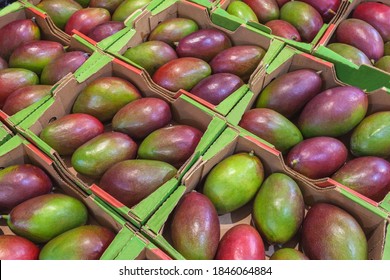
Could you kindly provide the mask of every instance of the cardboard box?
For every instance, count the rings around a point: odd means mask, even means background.
[[[16,0],[1,0],[0,3],[0,11],[8,6],[12,5]]]
[[[182,184],[155,213],[140,231],[174,259],[185,259],[182,255],[174,249],[169,240],[169,229],[170,215],[184,194],[193,190],[197,191],[201,190],[202,185],[206,177],[213,167],[228,156],[241,152],[252,152],[261,160],[264,167],[265,179],[272,173],[278,172],[286,174],[295,180],[301,189],[307,208],[318,202],[330,203],[342,208],[354,216],[362,227],[366,235],[368,241],[369,259],[380,259],[389,258],[388,254],[384,255],[385,241],[386,226],[388,226],[387,213],[376,207],[366,202],[358,203],[350,198],[350,194],[343,189],[337,187],[332,189],[324,189],[316,186],[296,176],[287,169],[283,163],[283,159],[279,153],[255,139],[241,134],[236,130],[228,127],[214,143],[201,159],[198,164],[191,169],[182,180]],[[221,226],[220,231],[221,237],[229,229],[238,224],[253,224],[251,215],[252,209],[252,201],[234,212],[219,216]],[[299,237],[297,236],[285,245],[287,247],[299,247]],[[266,253],[269,258],[274,251],[275,246],[266,245]]]
[[[349,84],[372,91],[384,87],[390,88],[390,74],[382,70],[371,65],[363,65],[359,66],[351,62],[335,52],[326,47],[329,44],[335,42],[335,33],[340,22],[350,17],[354,9],[362,2],[379,2],[375,0],[355,0],[353,1],[349,0],[342,15],[338,20],[338,21],[330,26],[327,31],[315,47],[313,54],[318,57],[322,58],[333,63],[334,63],[338,77],[343,81]],[[382,0],[381,2],[390,6],[390,0]]]
[[[115,232],[116,236],[110,245],[107,249],[105,254],[109,254],[112,247],[126,247],[125,236],[131,236],[130,232],[135,232],[134,227],[124,220],[109,207],[97,197],[93,195],[88,195],[82,191],[65,177],[64,178],[54,161],[44,154],[34,145],[18,135],[17,135],[2,145],[0,156],[0,167],[4,168],[12,165],[29,163],[34,165],[45,171],[48,176],[52,179],[53,185],[53,192],[58,193],[63,193],[69,195],[78,199],[84,203],[88,209],[89,214],[87,224],[94,224],[103,226],[108,228]],[[14,234],[8,227],[5,220],[0,220],[0,234]]]
[[[280,41],[272,39],[271,36],[259,32],[255,29],[244,25],[240,25],[226,18],[220,19],[215,23],[213,17],[210,18],[207,8],[182,0],[171,3],[170,1],[161,3],[161,5],[150,11],[148,10],[143,11],[139,16],[134,19],[132,23],[133,29],[117,41],[107,49],[108,53],[142,70],[144,76],[153,87],[162,94],[173,97],[184,94],[196,100],[212,110],[222,115],[226,115],[229,111],[247,91],[248,87],[253,90],[257,89],[257,77],[259,69],[271,62],[285,44]],[[172,92],[154,83],[149,74],[140,66],[123,56],[123,54],[127,49],[138,45],[147,40],[150,33],[159,23],[165,20],[180,17],[192,19],[202,28],[215,28],[224,32],[229,36],[234,45],[244,45],[246,44],[259,46],[268,51],[262,61],[252,75],[247,84],[239,89],[228,97],[217,106],[211,104],[189,93],[185,90],[180,90],[177,92]]]
[[[88,193],[93,193],[102,199],[115,209],[124,217],[134,224],[135,226],[140,227],[152,213],[174,190],[177,186],[180,179],[208,148],[223,130],[226,126],[225,120],[214,114],[206,108],[185,96],[175,99],[159,95],[159,93],[149,88],[138,71],[134,71],[133,67],[108,56],[103,56],[100,62],[103,66],[97,68],[95,63],[93,68],[83,73],[79,72],[72,76],[65,82],[59,85],[54,92],[54,97],[49,100],[20,124],[17,128],[19,132],[36,145],[50,157],[57,162],[65,174],[82,189]],[[51,121],[59,118],[70,113],[74,102],[80,92],[89,84],[98,77],[114,76],[123,78],[133,83],[144,97],[156,97],[164,100],[170,104],[174,123],[187,124],[195,127],[204,132],[203,136],[194,153],[182,167],[178,171],[176,178],[173,178],[140,203],[130,208],[126,206],[101,189],[98,185],[98,180],[89,178],[76,172],[71,165],[70,157],[62,157],[54,150],[40,139],[39,135],[42,129]],[[106,131],[112,130],[110,124],[106,124]]]
[[[88,53],[90,56],[87,61],[93,60],[95,56],[99,56],[98,52],[95,47],[84,40],[80,36],[75,35],[68,40],[62,37],[58,36],[58,34],[54,32],[52,28],[49,24],[48,18],[44,15],[30,7],[25,7],[23,3],[15,2],[14,4],[7,7],[7,9],[10,8],[7,12],[3,14],[4,9],[0,13],[0,28],[9,23],[15,20],[22,19],[34,19],[41,31],[41,39],[53,41],[61,43],[65,47],[67,51],[79,50]],[[39,101],[20,111],[11,116],[10,116],[0,109],[0,120],[2,121],[12,128],[17,125],[49,99],[50,95],[43,98]],[[52,86],[52,91],[62,82],[60,81]],[[62,78],[66,80],[66,77]]]
[[[8,141],[13,135],[12,131],[10,130],[9,129],[4,123],[0,122],[0,146],[4,143]]]

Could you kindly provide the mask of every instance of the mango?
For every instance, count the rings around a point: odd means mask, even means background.
[[[149,35],[148,40],[151,41],[155,40],[164,42],[172,46],[172,47],[183,38],[188,35],[198,30],[199,28],[198,24],[194,21],[190,19],[184,18],[172,18],[163,21],[154,28]]]
[[[15,20],[7,24],[0,28],[0,55],[3,59],[8,60],[12,52],[20,45],[24,43],[36,40],[40,40],[41,35],[40,30],[36,23],[29,19],[22,19],[18,20]]]
[[[52,188],[52,184],[51,180],[41,168],[30,164],[19,164],[17,165],[12,165],[0,170],[0,211],[9,211],[22,202],[34,197],[42,195],[50,192]]]
[[[376,61],[384,55],[384,43],[382,38],[378,31],[372,26],[366,22],[359,19],[350,18],[342,21],[339,25],[336,30],[336,39],[338,42],[348,44],[353,46],[365,53],[368,58]]]
[[[318,179],[330,176],[335,172],[347,161],[348,151],[344,144],[338,139],[330,137],[319,136],[307,139],[301,142],[292,148],[287,155],[286,163],[289,167],[298,172],[311,179]]]
[[[238,153],[229,156],[221,161],[216,165],[212,169],[207,176],[204,185],[203,193],[211,200],[219,214],[223,214],[231,212],[238,209],[246,204],[252,199],[254,198],[264,179],[264,170],[262,162],[256,155],[249,153]]]
[[[3,106],[7,98],[16,90],[25,86],[31,85],[35,85],[39,83],[39,77],[33,72],[29,70],[20,68],[9,68],[0,70],[0,108]]]
[[[125,51],[123,56],[136,63],[146,70],[151,76],[156,72],[156,70],[165,64],[170,61],[178,58],[178,57],[175,51],[171,46],[166,43],[162,41],[148,41],[140,44]]]
[[[93,81],[81,91],[74,103],[72,109],[72,113],[84,113],[95,117],[102,122],[110,121],[119,110],[127,104],[142,97],[138,89],[133,84],[126,80],[118,77],[101,77]]]
[[[253,219],[256,227],[268,243],[273,244],[283,244],[289,241],[295,236],[303,221],[305,212],[305,206],[303,196],[299,187],[293,179],[287,175],[282,173],[274,173],[269,175],[262,184],[255,198],[253,206]]]
[[[240,77],[244,82],[248,81],[250,77],[259,65],[266,52],[264,49],[258,46],[250,45],[242,45],[229,48],[223,51],[218,54],[210,61],[210,65],[214,74],[217,73],[231,73],[236,75]]]
[[[75,0],[76,2],[80,4],[83,8],[85,8],[89,6],[90,0]]]
[[[337,206],[326,203],[317,203],[310,208],[303,222],[302,231],[301,244],[304,252],[310,259],[317,260],[368,260],[368,249],[367,240],[363,230],[354,217],[344,210]]]
[[[219,53],[231,47],[232,43],[229,37],[223,32],[215,28],[209,28],[207,29],[202,29],[194,32],[181,39],[178,43],[176,50],[179,57],[195,57],[203,60],[209,62],[213,58]]]
[[[37,260],[39,255],[40,250],[39,247],[32,242],[22,237],[14,235],[0,235],[0,260]]]
[[[207,197],[200,193],[194,192],[185,194],[172,215],[172,221],[170,227],[170,231],[173,247],[187,259],[194,260],[209,260],[213,259],[217,250],[218,244],[220,237],[220,226],[217,213],[212,203]]]
[[[390,18],[390,6],[383,3],[375,2],[362,2],[356,7],[352,14],[352,17],[362,20],[366,22],[375,28],[380,34],[384,42],[390,41],[390,23],[388,19]]]
[[[88,217],[88,213],[87,209],[82,202],[68,195],[51,193],[32,198],[19,204],[10,212],[7,223],[10,228],[15,234],[26,238],[35,243],[44,243],[65,232],[66,231],[85,224]]]
[[[347,133],[363,120],[367,112],[368,104],[368,97],[361,89],[351,86],[339,86],[324,91],[315,96],[306,104],[301,113],[298,120],[298,126],[304,137],[307,138],[317,136],[327,136],[338,137]]]
[[[287,118],[293,117],[296,113],[302,109],[305,104],[321,91],[322,85],[322,80],[319,74],[313,70],[309,69],[301,69],[282,74],[269,83],[260,93],[259,97],[257,98],[255,107],[260,108],[266,108],[273,109]]]
[[[95,41],[95,42],[99,42],[108,37],[116,33],[124,28],[125,28],[125,26],[123,22],[113,21],[109,21],[98,25],[91,30],[87,35],[89,37]]]
[[[347,44],[341,43],[331,43],[326,47],[333,51],[342,56],[353,63],[359,66],[363,64],[372,65],[372,64],[369,58],[362,51],[355,47]]]
[[[271,33],[276,36],[299,42],[302,40],[298,31],[293,25],[286,21],[277,19],[267,22],[265,25],[271,29]]]
[[[165,183],[176,175],[177,169],[167,163],[154,160],[144,160],[139,159],[135,160],[128,160],[117,163],[105,172],[100,181],[99,186],[109,194],[128,207],[132,207],[148,196]]]
[[[386,55],[388,56],[384,56],[377,61],[374,65],[376,67],[390,73],[390,55]]]
[[[65,53],[56,59],[52,61],[43,68],[40,78],[42,84],[53,85],[59,81],[69,73],[74,73],[87,59],[89,55],[87,53],[80,51],[71,51],[66,53]]]
[[[70,17],[77,11],[83,8],[80,4],[73,0],[44,0],[39,2],[36,6],[48,14],[53,21],[56,26],[62,30],[64,30],[66,24]]]
[[[100,8],[104,8],[110,12],[110,14],[113,14],[118,7],[123,1],[124,0],[90,0],[88,7]]]
[[[259,22],[256,15],[252,9],[245,3],[240,1],[232,1],[228,6],[226,10],[228,13],[242,19],[247,22],[248,21]]]
[[[60,43],[52,41],[40,40],[26,43],[21,45],[13,51],[10,57],[9,62],[9,66],[13,68],[24,68],[30,70],[34,72],[38,75],[40,75],[43,69],[48,63],[62,55],[65,51],[63,46]]]
[[[96,225],[85,225],[67,231],[49,241],[48,243],[44,245],[40,252],[39,257],[40,260],[99,260],[101,256],[113,240],[115,235],[110,229]]]
[[[260,23],[265,23],[271,20],[278,19],[280,13],[278,3],[274,0],[243,0],[243,2],[247,4],[253,11],[256,15]]]
[[[276,2],[277,2],[279,7],[281,7],[286,3],[290,1],[291,0],[276,0]]]
[[[385,43],[384,48],[384,55],[386,56],[390,56],[390,41],[389,41]]]
[[[8,64],[6,60],[4,60],[1,56],[0,58],[0,70],[2,70],[8,68]]]
[[[51,91],[51,86],[45,85],[33,85],[29,86],[25,86],[18,89],[11,93],[6,100],[2,109],[5,113],[11,116],[12,115],[22,110],[44,98],[46,96],[50,95]]]
[[[364,156],[350,160],[335,173],[332,175],[332,179],[367,197],[375,201],[380,202],[390,191],[390,164],[388,161],[378,157]]]
[[[74,29],[86,35],[94,28],[100,24],[107,22],[111,20],[111,16],[108,10],[101,8],[84,8],[79,10],[72,14],[65,26],[64,30],[67,34],[72,35]]]
[[[244,83],[241,78],[236,75],[228,73],[217,73],[203,79],[190,91],[193,95],[197,96],[214,105],[218,105],[220,103],[226,98],[240,88]]]
[[[200,59],[196,58],[188,57],[173,59],[162,66],[155,72],[152,78],[155,83],[168,90],[175,92],[181,89],[189,91],[200,81],[210,75],[212,71],[210,65],[206,62]]]
[[[40,134],[40,138],[55,150],[58,154],[63,156],[70,155],[79,147],[91,139],[103,133],[104,131],[104,125],[97,119],[90,115],[79,113],[66,115],[50,123],[45,127],[43,129]]]
[[[175,125],[162,128],[156,130],[147,136],[141,143],[138,150],[138,158],[164,161],[178,168],[184,164],[191,156],[194,152],[203,134],[203,132],[194,127],[186,125]]]
[[[244,224],[238,224],[229,229],[223,236],[219,243],[218,248],[215,259],[220,260],[265,260],[265,253],[264,244],[262,239],[260,235],[255,228],[250,225]]]
[[[280,19],[288,22],[296,28],[300,34],[303,42],[312,42],[319,32],[323,25],[323,20],[319,12],[309,4],[299,1],[291,1],[282,6],[280,10]]]
[[[390,156],[390,111],[385,111],[372,114],[363,119],[361,123],[355,128],[351,136],[350,143],[350,149],[353,155],[358,156],[375,156],[379,157],[386,158]]]
[[[341,2],[341,0],[299,0],[306,3],[310,5],[316,9],[321,15],[324,21],[325,22],[329,22],[336,14],[340,6]]]
[[[71,164],[76,171],[84,175],[95,178],[101,177],[105,171],[118,162],[129,159],[133,159],[137,154],[137,145],[128,135],[118,132],[107,132],[97,136],[80,146],[73,154],[71,160]]]
[[[138,9],[142,9],[148,5],[151,1],[152,0],[125,0],[116,8],[112,16],[112,20],[117,21],[124,21],[132,14]]]
[[[128,104],[118,111],[115,115],[112,121],[112,126],[113,130],[125,133],[134,139],[142,139],[144,138],[154,131],[163,127],[169,124],[172,118],[171,110],[168,103],[161,99],[149,97],[139,99]]]
[[[308,260],[308,258],[301,252],[295,249],[291,248],[282,248],[274,252],[270,258],[270,260]]]
[[[275,148],[283,153],[303,140],[303,137],[299,129],[289,120],[274,110],[265,108],[256,108],[245,112],[238,125],[275,146]]]

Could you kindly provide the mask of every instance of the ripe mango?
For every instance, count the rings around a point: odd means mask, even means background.
[[[87,35],[89,37],[95,41],[95,42],[99,42],[123,29],[125,26],[123,22],[113,21],[107,21],[109,22],[102,23],[93,28]]]
[[[81,113],[88,114],[95,117],[102,122],[110,121],[119,110],[127,104],[142,97],[138,89],[130,82],[124,79],[116,77],[102,77],[93,81],[81,91],[74,103],[72,109],[72,113]]]
[[[339,25],[336,30],[336,38],[338,42],[348,44],[353,46],[364,52],[369,59],[376,61],[384,55],[384,43],[382,38],[376,29],[365,21],[358,19],[350,18],[342,21]]]
[[[223,51],[218,54],[210,61],[210,65],[214,74],[217,73],[230,73],[234,74],[238,76],[246,83],[255,70],[259,65],[266,52],[264,49],[258,46],[250,45],[241,45],[229,48]]]
[[[154,74],[152,78],[155,83],[168,90],[175,92],[181,89],[189,91],[200,81],[210,75],[212,71],[209,64],[201,59],[189,57],[185,57],[172,60],[160,67]]]
[[[39,255],[39,260],[98,260],[113,240],[115,235],[112,231],[105,227],[94,225],[85,225],[67,231],[49,241],[48,243],[43,246]]]
[[[18,89],[9,95],[4,104],[2,110],[10,116],[20,111],[37,102],[46,96],[50,95],[51,91],[51,86],[47,85],[33,85],[29,86],[25,86]]]
[[[125,21],[127,17],[128,17],[134,12],[139,9],[141,9],[148,5],[151,1],[152,0],[124,0],[115,10],[112,16],[112,20],[117,21]]]
[[[0,58],[0,70],[2,70],[8,68],[8,64],[6,60],[4,60],[1,56]]]
[[[287,175],[282,173],[273,173],[267,177],[261,186],[255,198],[253,206],[253,217],[256,227],[268,243],[273,244],[284,244],[293,238],[298,231],[304,218],[305,206],[303,196],[299,187],[293,179]]]
[[[245,153],[238,153],[229,156],[214,166],[207,176],[204,185],[203,193],[211,200],[219,214],[223,214],[231,212],[243,206],[254,198],[264,179],[264,172],[263,165],[259,158],[253,154]]]
[[[152,76],[156,70],[165,64],[170,61],[178,58],[178,57],[175,51],[171,46],[166,43],[162,41],[148,41],[140,44],[134,47],[127,49],[123,56],[136,63],[142,67]]]
[[[306,3],[310,5],[316,9],[321,15],[324,21],[325,22],[329,22],[336,14],[340,6],[341,2],[341,0],[299,0]]]
[[[111,14],[113,14],[118,7],[123,1],[124,0],[90,0],[89,5],[87,6],[92,7],[99,8],[103,8],[107,9],[110,13]]]
[[[100,181],[99,186],[108,193],[128,207],[134,206],[165,183],[176,175],[177,171],[172,165],[164,162],[153,160],[144,160],[139,159],[135,160],[125,160],[114,165],[105,172]]]
[[[270,28],[273,35],[292,40],[299,42],[302,40],[298,31],[293,25],[286,21],[277,19],[267,22],[265,25]]]
[[[0,260],[37,260],[39,255],[40,250],[39,247],[32,242],[22,237],[14,235],[0,235]]]
[[[390,73],[390,55],[386,55],[388,56],[384,56],[377,61],[374,65],[376,67]]]
[[[178,43],[176,50],[179,57],[195,57],[203,60],[208,62],[212,59],[219,53],[231,47],[232,43],[229,37],[223,32],[215,28],[209,28],[207,29],[202,29],[194,32],[181,39]]]
[[[0,211],[9,211],[22,202],[34,197],[42,195],[50,192],[52,188],[52,184],[51,180],[41,168],[30,164],[19,164],[17,165],[12,165],[0,170]]]
[[[148,38],[149,41],[153,41],[155,40],[164,42],[174,47],[176,43],[186,36],[198,30],[199,28],[198,24],[194,21],[190,19],[184,18],[172,18],[163,21],[154,28],[151,32]]]
[[[43,68],[40,78],[42,84],[53,85],[59,81],[69,73],[74,73],[87,59],[89,55],[81,51],[73,51],[65,53],[56,59],[52,61]]]
[[[87,176],[97,178],[101,177],[105,171],[118,162],[129,159],[133,159],[137,154],[137,145],[128,135],[118,132],[106,132],[93,138],[78,148],[76,150],[73,154],[71,160],[71,164],[76,171]]]
[[[209,102],[214,105],[217,105],[221,102],[231,94],[241,87],[244,83],[241,78],[236,75],[228,73],[217,73],[205,78],[198,83],[193,89],[192,87],[191,93]]]
[[[7,68],[0,71],[0,108],[2,108],[7,98],[16,90],[25,86],[31,85],[35,85],[39,83],[39,77],[33,72],[29,70],[20,68]]]
[[[80,146],[91,139],[104,132],[104,125],[97,119],[90,115],[79,113],[66,115],[48,124],[40,133],[40,138],[55,150],[61,155],[70,155]]]
[[[259,22],[256,15],[252,9],[245,3],[240,1],[234,1],[229,4],[229,5],[226,10],[228,13],[244,20],[244,21],[248,21]]]
[[[303,42],[312,42],[316,36],[323,25],[323,20],[319,12],[309,4],[299,1],[292,1],[283,5],[280,11],[280,19],[288,22],[296,28],[300,34]]]
[[[361,123],[355,128],[351,136],[350,143],[350,149],[353,155],[358,156],[375,156],[379,157],[386,158],[390,156],[390,111],[382,111],[370,115],[363,119]]]
[[[173,243],[173,247],[187,259],[196,260],[208,260],[213,259],[217,249],[220,236],[220,226],[217,213],[213,205],[209,199],[201,193],[191,192],[184,195],[178,206],[176,207],[172,216],[172,221],[170,226],[171,238]]]
[[[66,24],[70,17],[77,11],[83,8],[80,4],[73,0],[44,0],[39,2],[36,6],[48,14],[53,21],[56,26],[62,30],[64,30]]]
[[[171,110],[168,103],[162,99],[149,97],[139,99],[128,104],[118,111],[115,115],[112,121],[112,126],[113,130],[125,133],[134,139],[142,139],[144,138],[154,131],[169,124],[172,118]]]
[[[250,225],[244,224],[238,224],[227,231],[219,242],[218,249],[216,254],[215,259],[220,260],[265,260],[265,253],[264,244],[262,239],[260,235],[255,228]]]
[[[351,131],[366,115],[368,106],[368,97],[361,89],[351,86],[339,86],[324,91],[318,94],[306,104],[299,117],[298,126],[304,137],[307,138],[317,136],[326,136],[339,137]]]
[[[301,252],[295,249],[291,248],[282,248],[273,253],[271,257],[270,256],[270,260],[308,260],[308,258]]]
[[[0,28],[0,55],[3,59],[8,60],[12,52],[20,45],[24,43],[36,40],[40,40],[41,35],[40,30],[37,24],[30,19],[22,19],[16,20],[11,22]]]
[[[67,34],[71,35],[73,34],[72,30],[75,29],[82,33],[86,35],[94,28],[100,24],[107,22],[111,20],[111,16],[108,10],[101,8],[84,8],[79,10],[72,14],[72,15],[67,22],[64,30]]]
[[[301,244],[304,252],[310,259],[317,260],[367,260],[368,256],[368,247],[366,237],[361,227],[354,217],[344,210],[331,204],[325,203],[317,203],[311,207],[307,213],[303,223],[302,230]]]
[[[348,151],[344,144],[339,140],[335,138],[320,136],[306,139],[295,146],[290,150],[287,156],[286,163],[289,167],[311,179],[318,179],[330,176],[340,168],[346,161],[348,155]]]
[[[259,96],[256,101],[256,108],[266,108],[273,109],[287,118],[291,118],[310,100],[321,91],[322,85],[322,80],[319,74],[313,70],[309,69],[300,69],[283,74],[273,80],[261,91]]]
[[[362,51],[355,47],[347,44],[341,43],[332,43],[327,46],[330,50],[331,50],[337,53],[353,63],[359,66],[363,64],[371,65],[372,64],[370,60]]]
[[[9,66],[13,68],[22,68],[30,70],[34,72],[38,75],[40,75],[44,67],[51,61],[56,59],[60,56],[65,52],[64,47],[60,43],[52,41],[40,40],[38,41],[28,42],[21,45],[13,51],[10,57],[9,62]]]
[[[147,136],[141,143],[138,150],[138,158],[164,161],[178,168],[186,162],[194,152],[203,134],[203,132],[194,127],[186,125],[174,125],[172,126],[166,127],[156,130]]]
[[[10,228],[15,234],[26,238],[33,242],[40,243],[44,243],[68,230],[86,224],[88,213],[87,209],[83,203],[76,199],[67,195],[51,193],[29,199],[16,206],[10,213],[8,218],[7,223]]]
[[[332,179],[373,200],[380,202],[390,191],[390,163],[386,160],[378,157],[366,156],[361,157],[349,161],[334,174],[332,175]]]
[[[278,3],[274,0],[243,0],[243,2],[247,4],[253,11],[256,15],[260,23],[265,23],[272,20],[277,19],[279,18],[279,14],[280,14]]]
[[[256,108],[245,112],[239,123],[241,127],[272,144],[277,149],[283,153],[303,140],[303,137],[299,129],[290,121],[282,115],[272,109],[262,108]]]

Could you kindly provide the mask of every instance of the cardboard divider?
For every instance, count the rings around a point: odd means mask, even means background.
[[[13,133],[5,124],[0,121],[0,146],[4,143],[8,141],[13,135]]]
[[[369,250],[369,259],[379,260],[384,258],[383,252],[385,245],[385,236],[388,216],[385,212],[368,204],[360,204],[350,199],[350,197],[338,189],[325,189],[319,188],[297,176],[285,168],[280,156],[265,148],[246,136],[241,135],[237,130],[231,128],[227,128],[204,155],[201,160],[182,181],[182,186],[179,187],[155,213],[141,230],[144,235],[157,244],[168,254],[175,259],[185,259],[182,255],[174,249],[170,241],[169,230],[171,215],[183,195],[191,191],[195,191],[202,192],[202,187],[207,176],[214,166],[229,156],[240,152],[252,153],[260,159],[264,167],[264,179],[274,172],[283,173],[294,179],[299,186],[304,197],[307,210],[313,205],[320,202],[329,203],[340,207],[351,214],[359,223],[362,227],[367,237]],[[251,201],[237,210],[224,215],[219,215],[221,237],[232,227],[239,224],[247,224],[254,225],[251,217],[253,201]],[[279,248],[284,247],[300,248],[299,243],[299,230],[298,234],[283,246],[270,245],[265,242],[267,258],[271,256],[273,252]]]
[[[114,59],[109,61],[100,69],[93,69],[94,72],[89,72],[89,78],[78,80],[75,75],[70,75],[66,81],[57,87],[54,93],[54,97],[49,100],[28,118],[23,121],[17,128],[19,132],[36,145],[58,164],[61,168],[63,173],[79,186],[82,190],[95,195],[107,203],[115,209],[125,218],[132,222],[135,226],[140,227],[152,213],[174,190],[177,186],[180,179],[199,157],[199,156],[205,152],[226,126],[225,120],[215,115],[210,111],[200,105],[189,99],[184,97],[175,99],[163,96],[148,87],[139,72],[133,70],[133,68]],[[51,122],[64,116],[71,113],[74,102],[80,93],[85,87],[98,78],[111,76],[122,78],[134,84],[138,89],[143,97],[152,97],[159,98],[165,101],[170,105],[172,116],[172,124],[186,124],[197,128],[204,133],[194,153],[178,171],[176,176],[156,190],[150,197],[146,198],[138,204],[130,208],[124,205],[119,201],[107,193],[98,186],[99,179],[90,178],[77,172],[71,165],[70,156],[66,157],[61,156],[52,148],[40,139],[39,135],[43,128]],[[112,131],[111,123],[105,123],[106,131]]]
[[[390,88],[390,74],[372,65],[366,65],[366,64],[359,66],[353,63],[342,56],[326,47],[331,43],[336,42],[335,36],[337,28],[342,21],[351,17],[354,10],[361,2],[380,2],[389,6],[390,6],[390,0],[383,0],[379,1],[373,0],[354,0],[352,1],[346,1],[347,5],[343,9],[342,13],[337,20],[327,31],[315,47],[313,51],[314,55],[334,63],[339,77],[342,81],[361,88],[365,88],[370,91],[385,87]]]
[[[272,81],[276,78],[286,73],[300,69],[312,69],[320,73],[323,83],[322,91],[331,88],[341,86],[348,86],[348,84],[342,82],[337,78],[334,66],[330,63],[310,55],[296,50],[290,47],[286,47],[268,68],[267,72],[264,76],[263,89]],[[251,99],[242,99],[226,118],[232,127],[237,127],[242,133],[260,141],[263,140],[250,132],[238,126],[243,114],[254,107],[255,102],[259,95],[253,94]],[[368,105],[367,116],[376,112],[390,110],[390,93],[387,89],[383,88],[371,92],[367,92],[368,98]],[[324,178],[315,180],[308,178],[296,172],[296,175],[322,188],[331,188],[340,187],[346,190],[355,196],[375,206],[379,206],[379,202],[376,202],[328,178]],[[338,138],[349,148],[350,133]],[[275,148],[272,144],[265,142],[269,146]],[[292,122],[296,124],[296,119],[291,119]],[[350,154],[349,159],[354,158]],[[389,194],[387,200],[390,200]],[[390,211],[388,207],[387,211]]]

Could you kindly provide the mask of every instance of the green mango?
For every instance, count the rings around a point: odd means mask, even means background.
[[[303,196],[299,187],[295,181],[290,177],[282,173],[273,173],[265,179],[258,192],[254,201],[253,210],[253,219],[258,230],[270,244],[283,244],[291,240],[298,231],[304,219],[305,207]]]
[[[70,196],[56,193],[51,193],[32,198],[18,205],[10,212],[7,223],[10,228],[15,234],[26,238],[35,243],[44,243],[69,230],[85,224],[88,217],[88,212],[86,206],[78,200]]]
[[[117,7],[112,15],[112,20],[115,21],[125,21],[127,17],[131,15],[134,12],[139,9],[141,9],[148,5],[151,1],[152,0],[125,0]]]
[[[90,0],[89,4],[89,8],[90,7],[104,8],[110,12],[110,14],[113,14],[118,7],[123,1],[124,0]]]
[[[115,237],[115,234],[107,228],[95,225],[85,225],[67,231],[49,241],[41,250],[39,257],[40,260],[98,260]]]
[[[386,42],[384,46],[384,56],[389,56],[390,54],[390,41],[388,42]]]
[[[350,148],[353,155],[358,156],[376,156],[386,158],[390,156],[390,111],[382,111],[370,115],[363,119],[359,125],[355,128],[351,136],[350,143]]]
[[[110,121],[119,110],[127,104],[142,97],[138,89],[130,82],[121,78],[115,77],[103,77],[95,80],[82,90],[78,96],[72,108],[73,113],[83,113],[91,115],[95,117],[102,122]]]
[[[250,21],[259,22],[257,17],[253,10],[245,3],[240,1],[235,1],[230,3],[226,10],[229,14],[236,16],[246,21]]]
[[[370,60],[362,51],[355,47],[354,46],[342,43],[332,43],[327,46],[330,50],[331,50],[342,56],[353,63],[359,66],[363,64],[371,65],[372,64]]]
[[[377,61],[374,65],[376,67],[390,73],[390,55],[386,55],[388,56],[384,56]]]
[[[277,250],[270,258],[270,260],[308,260],[308,258],[301,252],[295,249],[291,248],[284,248]]]
[[[252,154],[246,153],[239,153],[229,156],[214,166],[207,176],[204,185],[203,193],[212,201],[219,215],[231,212],[243,206],[254,198],[264,179],[264,171],[262,163],[258,157]]]
[[[71,0],[43,0],[36,6],[47,13],[53,21],[56,26],[62,30],[64,30],[66,24],[70,17],[77,11],[83,8],[80,4],[75,1]]]

